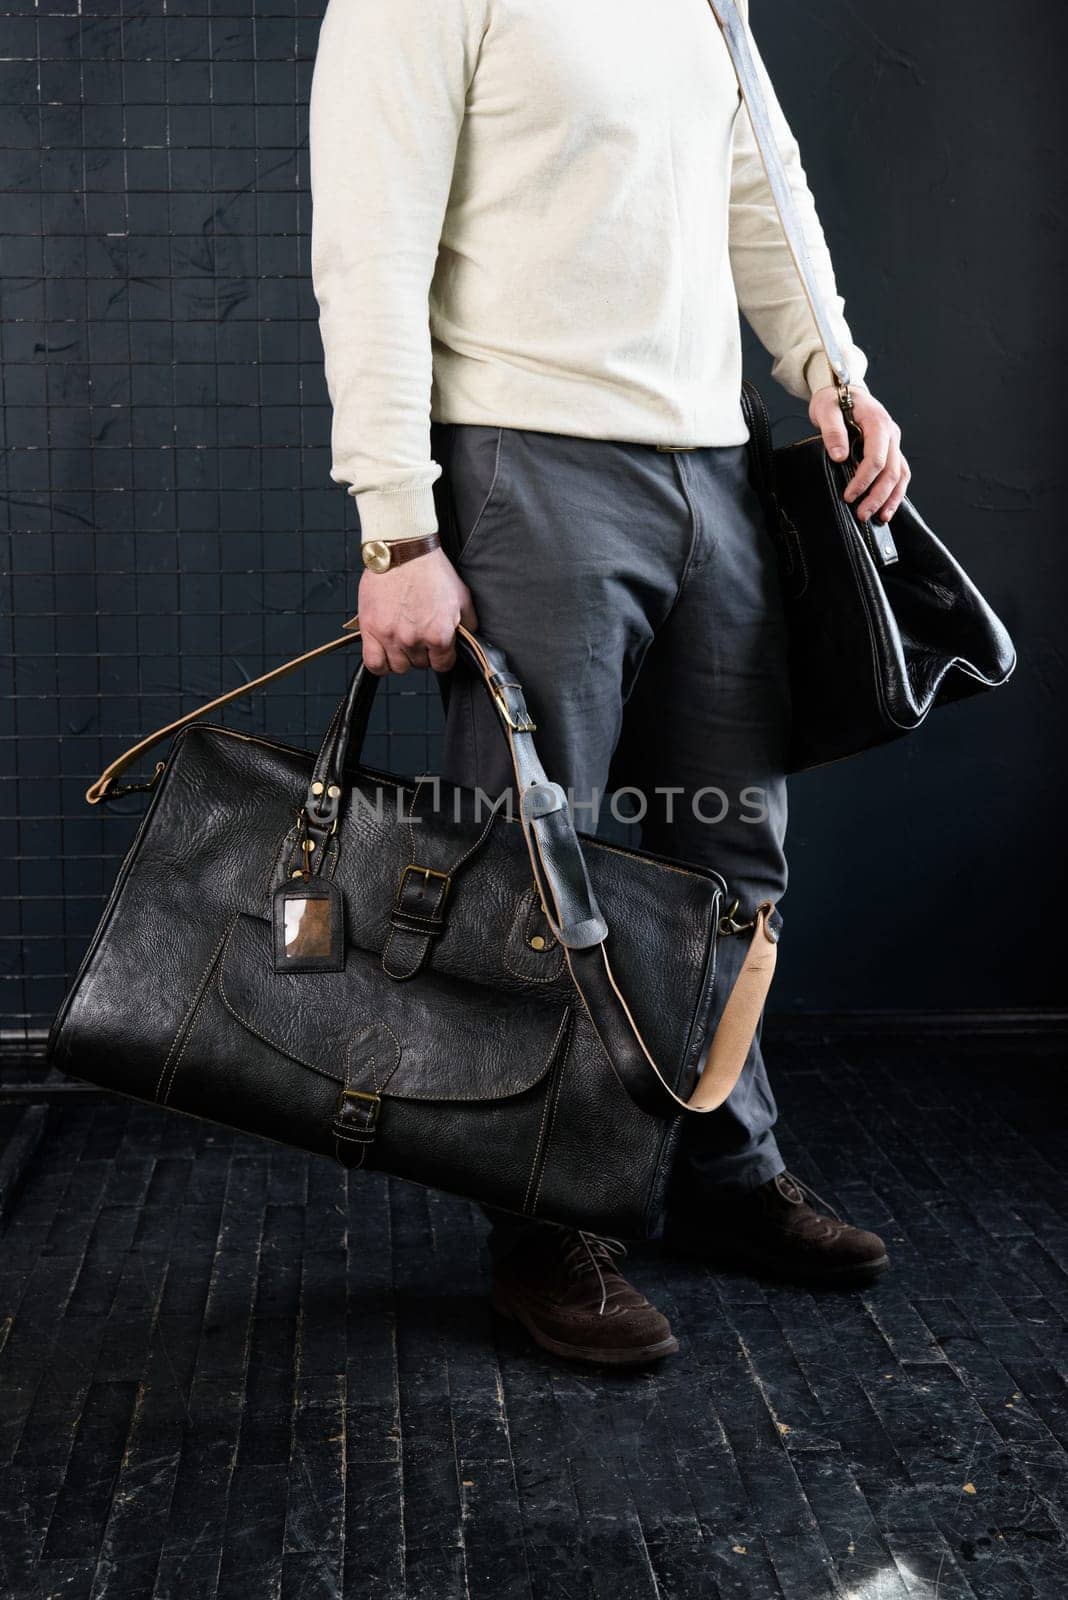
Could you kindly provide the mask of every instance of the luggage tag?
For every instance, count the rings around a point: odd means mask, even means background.
[[[274,890],[272,910],[274,969],[281,972],[331,972],[343,970],[345,965],[344,902],[340,887],[330,879],[311,874],[306,866]]]

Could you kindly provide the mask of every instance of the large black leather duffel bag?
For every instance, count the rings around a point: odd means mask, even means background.
[[[496,703],[513,758],[518,807],[492,809],[472,790],[374,772],[358,759],[378,677],[359,667],[317,753],[197,721],[207,711],[356,638],[351,631],[192,712],[128,749],[86,792],[91,803],[144,788],[153,795],[84,958],[49,1032],[48,1057],[57,1069],[95,1084],[323,1155],[533,1216],[628,1238],[648,1237],[657,1223],[681,1117],[714,1110],[728,1095],[743,1065],[773,971],[780,914],[768,903],[756,912],[746,959],[724,1005],[714,1004],[717,944],[736,930],[723,908],[727,887],[718,874],[576,834],[562,790],[541,771],[521,690],[498,649],[462,628],[457,637]],[[172,746],[148,783],[116,785],[116,775],[168,735]],[[710,1012],[722,1012],[710,1042]]]

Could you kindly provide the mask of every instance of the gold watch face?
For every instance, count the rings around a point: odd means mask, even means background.
[[[374,572],[384,572],[388,570],[391,564],[391,549],[385,542],[377,540],[366,541],[362,546],[362,557],[365,567]]]

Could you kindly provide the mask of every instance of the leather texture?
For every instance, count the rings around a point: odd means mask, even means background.
[[[831,459],[819,435],[773,449],[766,410],[757,388],[745,380],[742,403],[750,430],[750,472],[779,552],[790,641],[792,728],[790,770],[795,772],[832,762],[903,736],[919,727],[934,708],[1005,683],[1015,668],[1016,654],[1009,632],[955,559],[906,496],[886,527],[860,523],[842,495],[863,447],[854,436],[851,457],[840,464]]]
[[[498,648],[462,628],[457,636],[498,707],[522,802],[515,818],[440,780],[411,780],[361,767],[359,753],[379,678],[359,666],[315,753],[183,717],[151,785],[152,798],[86,954],[49,1032],[50,1064],[81,1079],[358,1166],[383,1171],[515,1212],[620,1237],[648,1237],[658,1222],[680,1117],[719,1106],[740,1074],[773,972],[779,916],[769,904],[759,909],[745,963],[710,1039],[718,938],[727,888],[720,875],[575,833],[561,790],[542,771],[521,689]],[[92,802],[129,790],[114,780],[144,750],[175,732],[172,723],[128,750],[89,788]],[[290,952],[279,916],[311,883],[314,915]],[[234,692],[245,692],[324,653],[320,647]],[[330,648],[357,642],[354,620]]]

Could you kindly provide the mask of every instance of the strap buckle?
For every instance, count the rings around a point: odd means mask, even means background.
[[[378,1092],[362,1091],[346,1087],[340,1090],[334,1111],[333,1126],[336,1153],[345,1165],[363,1166],[369,1148],[374,1141],[381,1104],[381,1096]],[[347,1144],[353,1153],[347,1160],[343,1155],[343,1148]]]
[[[431,879],[440,880],[443,884],[438,904],[441,905],[451,886],[451,875],[446,871],[435,869],[416,863],[407,863],[403,868],[399,877],[395,900],[398,904],[402,900],[408,874],[416,874],[422,877],[426,886]]]
[[[536,724],[531,717],[523,698],[521,684],[514,680],[501,679],[496,677],[489,684],[491,695],[505,723],[515,732],[531,732],[536,730]],[[518,712],[514,713],[501,691],[504,687],[518,691]]]

